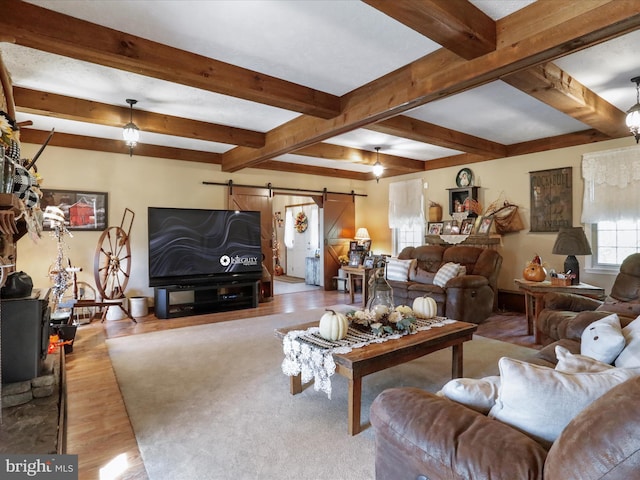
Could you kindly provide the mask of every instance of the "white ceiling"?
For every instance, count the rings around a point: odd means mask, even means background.
[[[111,0],[28,0],[31,4],[154,41],[339,96],[347,93],[441,48],[438,44],[365,3],[355,0],[313,0],[301,1],[249,0],[183,1]],[[126,107],[125,98],[138,99],[135,109],[247,129],[265,133],[297,117],[299,113],[69,58],[17,45],[1,43],[0,51],[15,86]],[[590,127],[501,81],[493,82],[405,112],[406,116],[507,145],[585,130]],[[554,61],[560,68],[624,112],[635,102],[635,86],[628,80],[640,73],[639,30]],[[460,151],[363,129],[357,129],[328,139],[327,143],[373,151],[378,145],[383,153],[423,161],[458,155]],[[121,140],[122,129],[21,112],[18,104],[17,121],[32,120],[34,129]],[[142,132],[140,142],[222,154],[233,149],[234,145]],[[535,0],[470,0],[495,21],[531,4]],[[370,173],[372,166],[291,154],[275,158],[286,162]]]

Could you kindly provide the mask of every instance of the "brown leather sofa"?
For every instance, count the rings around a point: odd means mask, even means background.
[[[412,305],[415,298],[426,296],[432,297],[438,305],[438,315],[466,322],[481,323],[492,313],[497,297],[497,282],[502,262],[502,258],[498,251],[467,246],[453,246],[426,245],[417,247],[405,247],[398,256],[399,260],[417,259],[417,269],[408,281],[387,280],[393,290],[394,301],[396,305]],[[443,288],[433,284],[433,278],[441,266],[450,261],[466,267],[467,274],[450,279]]]
[[[561,344],[574,353],[579,352],[579,344],[583,330],[592,323],[612,313],[617,313],[623,327],[640,315],[640,253],[628,256],[623,262],[613,285],[610,295],[603,301],[593,299],[571,294],[557,293],[548,293],[544,298],[545,307],[540,313],[538,320],[538,327],[542,334],[544,343],[551,345],[541,351],[541,357],[553,361],[553,350],[556,344]]]
[[[515,480],[535,479],[558,480],[627,480],[640,477],[640,410],[636,407],[640,393],[640,377],[635,377],[615,387],[590,405],[571,421],[548,451],[534,440],[509,426],[452,401],[415,388],[400,388],[385,390],[372,404],[370,418],[375,431],[375,467],[377,480],[417,479],[421,480],[486,479]]]

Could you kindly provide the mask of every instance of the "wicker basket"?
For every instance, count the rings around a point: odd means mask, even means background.
[[[551,277],[551,285],[556,286],[570,286],[571,284],[571,278],[565,278]]]

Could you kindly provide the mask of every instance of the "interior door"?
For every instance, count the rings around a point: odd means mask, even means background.
[[[324,266],[323,270],[324,280],[324,290],[334,290],[333,276],[337,276],[340,265],[338,258],[341,255],[348,253],[349,243],[355,235],[355,208],[354,197],[349,195],[335,194],[326,193],[323,198],[322,209],[324,232]]]
[[[273,277],[272,244],[273,223],[272,220],[272,197],[271,192],[268,188],[230,186],[228,194],[228,209],[243,211],[259,211],[261,214],[261,240],[262,252],[265,257],[264,264]]]

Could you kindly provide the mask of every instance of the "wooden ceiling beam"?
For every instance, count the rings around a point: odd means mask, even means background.
[[[580,83],[553,63],[547,63],[503,77],[503,81],[550,106],[613,138],[618,138],[630,135],[628,129],[625,125],[626,114]]]
[[[474,154],[488,154],[492,156],[506,156],[506,146],[501,144],[426,122],[403,115],[399,115],[392,118],[367,126],[366,129],[430,144]]]
[[[121,107],[18,87],[14,87],[14,94],[17,110],[22,112],[76,121],[116,127],[122,127],[129,122],[130,114],[129,107]],[[147,132],[228,144],[257,148],[265,145],[265,137],[264,133],[233,127],[149,112],[134,108],[134,122],[143,132]]]
[[[374,152],[348,147],[327,143],[317,143],[292,152],[292,154],[339,161],[344,161],[366,165],[374,165],[378,159],[377,152]],[[423,170],[423,161],[381,153],[378,158],[385,168],[391,168],[406,173],[411,173]]]
[[[367,125],[387,119],[421,105],[477,87],[518,71],[529,68],[575,51],[632,31],[640,27],[640,2],[622,2],[614,0],[578,3],[582,6],[574,10],[574,16],[568,15],[560,28],[550,28],[546,25],[537,23],[538,30],[528,30],[529,36],[509,45],[501,45],[494,51],[472,60],[464,61],[451,52],[440,50],[356,90],[342,98],[343,112],[339,117],[326,120],[303,115],[267,133],[265,147],[253,150],[240,146],[223,154],[223,170],[231,172],[255,165],[265,160]],[[558,0],[551,2],[536,2],[523,9],[527,17],[533,18],[537,15],[575,3],[568,0]],[[507,18],[500,27],[509,31],[512,27]]]
[[[56,132],[52,137],[48,145],[93,151],[116,153],[129,155],[129,150],[123,140],[116,140]],[[221,154],[217,153],[192,150],[139,143],[133,150],[134,156],[145,156],[202,163],[221,164]],[[20,130],[21,143],[44,144],[50,132],[34,129],[24,128]],[[46,153],[38,162],[46,162]]]
[[[496,22],[472,4],[465,0],[363,0],[364,2],[427,37],[447,49],[468,60],[488,53],[496,49]]]
[[[11,13],[0,16],[0,30],[5,38],[14,38],[16,44],[105,66],[193,87],[323,118],[332,118],[340,113],[340,99],[336,96],[274,77],[185,51],[85,21],[18,0],[0,0],[0,11]]]

